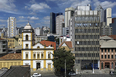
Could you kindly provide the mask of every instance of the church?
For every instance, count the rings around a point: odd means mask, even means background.
[[[29,23],[24,27],[24,29],[22,31],[22,54],[21,52],[22,56],[22,59],[21,64],[24,65],[30,65],[31,70],[36,71],[34,70],[47,71],[53,71],[53,60],[52,62],[54,51],[56,48],[56,43],[54,42],[48,41],[44,41],[46,40],[36,43],[36,45],[34,39],[35,33],[34,35],[34,30]]]

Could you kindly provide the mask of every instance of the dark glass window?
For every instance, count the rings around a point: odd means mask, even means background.
[[[102,60],[103,59],[103,55],[101,55]]]
[[[113,49],[112,47],[112,51],[113,53]]]
[[[105,58],[106,60],[106,56],[105,54]]]
[[[108,52],[110,52],[110,49],[108,47]]]
[[[28,40],[28,35],[26,35],[26,40]]]
[[[112,54],[112,58],[113,60],[113,56]]]
[[[108,60],[110,57],[110,55],[108,55]]]

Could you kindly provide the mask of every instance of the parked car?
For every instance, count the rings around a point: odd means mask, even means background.
[[[35,73],[30,77],[42,77],[42,75],[37,73]]]
[[[69,72],[69,75],[72,76],[76,76],[76,73],[74,72]]]
[[[7,67],[3,67],[2,70],[7,70],[8,68]]]

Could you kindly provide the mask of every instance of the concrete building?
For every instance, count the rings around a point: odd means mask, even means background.
[[[94,9],[101,12],[100,19],[101,19],[100,22],[105,22],[105,19],[106,17],[104,13],[105,13],[105,11],[102,7],[101,5],[98,6]]]
[[[69,35],[69,27],[63,27],[63,36],[68,35]]]
[[[8,40],[2,39],[0,37],[0,54],[3,54],[8,52],[7,41]]]
[[[8,28],[7,33],[8,37],[15,37],[13,36],[17,35],[16,26],[16,18],[14,17],[9,17],[7,21]]]
[[[79,73],[80,72],[82,68],[83,69],[92,69],[88,67],[91,67],[91,65],[94,61],[94,64],[99,64],[99,51],[100,45],[99,45],[100,29],[101,29],[100,16],[101,15],[100,11],[92,10],[91,11],[91,6],[89,5],[85,6],[77,6],[77,8],[75,10],[74,15],[70,20],[69,24],[70,26],[69,28],[70,32],[69,31],[70,35],[69,35],[72,40],[74,51],[73,53],[75,53],[75,61],[76,65],[75,63],[76,71],[77,69]],[[87,67],[87,68],[85,67],[86,65]]]
[[[55,13],[51,12],[50,15],[50,33],[54,33],[52,34],[56,33],[56,16],[61,15],[63,15],[63,13]]]
[[[108,41],[104,40],[105,41],[101,43],[100,46],[100,69],[105,69],[106,68],[111,69],[115,69],[116,65],[116,41],[114,40],[106,40]],[[107,38],[106,37],[106,39],[107,39]]]
[[[66,8],[65,11],[65,27],[68,27],[69,25],[69,19],[73,16],[74,12],[75,9],[72,7],[68,8]]]
[[[22,41],[23,39],[22,46],[22,62],[21,60],[22,65],[30,65],[31,70],[36,71],[34,70],[47,71],[54,71],[53,68],[53,61],[52,63],[53,55],[51,54],[54,54],[54,50],[56,50],[56,44],[55,42],[45,41],[41,41],[40,43],[36,43],[36,45],[34,39],[35,34],[34,36],[34,31],[30,24],[28,23],[24,28],[22,31]]]
[[[64,16],[62,15],[60,15],[56,17],[56,34],[62,35],[62,27],[63,29],[62,25],[64,22]]]
[[[106,11],[106,25],[109,26],[112,22],[112,9],[111,8],[107,8]]]
[[[113,23],[110,24],[110,27],[112,27],[112,35],[116,35],[116,19],[113,19]]]
[[[34,29],[36,35],[40,35],[40,30],[42,30],[38,27]]]
[[[101,27],[101,35],[100,33],[101,37],[103,35],[112,35],[112,27],[104,25],[104,26]]]

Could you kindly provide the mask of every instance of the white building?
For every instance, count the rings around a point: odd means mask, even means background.
[[[70,8],[66,8],[65,11],[65,27],[68,27],[69,25],[69,19],[73,16],[74,12],[75,9],[71,7]]]
[[[17,35],[16,26],[16,18],[14,17],[9,17],[7,21],[8,26],[7,35],[9,37],[13,37]]]
[[[34,29],[36,35],[40,35],[40,30],[42,30],[38,27]]]
[[[64,16],[62,15],[60,15],[56,17],[56,34],[63,35],[62,28],[63,28],[62,25],[64,22]]]
[[[106,11],[106,25],[109,26],[112,22],[112,9],[111,8],[107,8]]]

